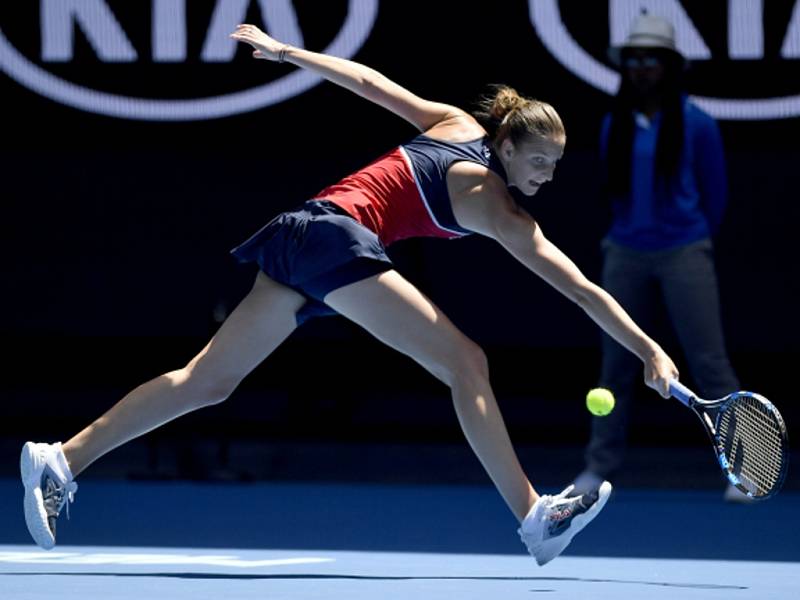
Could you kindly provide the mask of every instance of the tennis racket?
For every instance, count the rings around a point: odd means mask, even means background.
[[[670,383],[670,394],[696,413],[702,422],[711,439],[715,453],[724,474],[731,483],[748,496],[757,500],[764,500],[778,493],[786,477],[789,459],[788,433],[784,421],[776,407],[764,397],[751,392],[739,391],[716,400],[702,400],[684,385],[673,379]]]

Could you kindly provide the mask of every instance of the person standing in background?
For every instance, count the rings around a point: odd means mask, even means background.
[[[686,357],[693,378],[704,397],[716,399],[740,387],[725,350],[712,240],[719,228],[728,198],[723,145],[716,121],[689,100],[682,87],[686,61],[677,49],[673,24],[660,17],[644,13],[636,19],[623,46],[609,48],[609,56],[621,71],[621,83],[611,110],[602,123],[600,150],[606,193],[612,209],[612,224],[603,242],[602,284],[637,322],[648,324],[654,319],[654,308],[664,305]],[[635,360],[619,344],[604,334],[600,386],[613,390],[618,407],[606,417],[593,417],[591,437],[585,453],[586,469],[575,478],[576,491],[590,490],[619,472],[625,452],[628,425],[637,378]],[[731,485],[724,495],[729,500],[746,498]]]

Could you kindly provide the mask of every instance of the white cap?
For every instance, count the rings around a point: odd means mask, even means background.
[[[611,61],[618,67],[621,63],[621,54],[624,49],[633,48],[660,49],[670,51],[682,58],[682,54],[678,51],[675,39],[675,30],[673,25],[663,17],[643,13],[637,17],[623,45],[609,48],[608,55]]]

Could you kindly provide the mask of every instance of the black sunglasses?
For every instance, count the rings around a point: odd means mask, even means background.
[[[631,56],[622,58],[622,65],[626,68],[632,69],[639,68],[654,68],[662,65],[662,61],[656,56],[644,56],[640,57],[634,56]]]

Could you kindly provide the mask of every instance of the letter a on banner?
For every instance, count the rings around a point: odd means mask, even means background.
[[[227,62],[232,60],[236,52],[237,43],[229,38],[229,34],[235,29],[237,25],[244,22],[251,0],[218,0],[214,12],[207,36],[202,51],[202,61],[207,62]],[[303,37],[298,22],[295,10],[291,0],[258,0],[266,31],[283,42],[300,47],[304,46]]]

